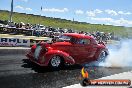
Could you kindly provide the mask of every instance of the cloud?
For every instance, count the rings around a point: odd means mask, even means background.
[[[123,15],[131,15],[132,13],[130,12],[118,11],[116,11],[108,9],[104,11],[107,12],[105,13],[112,15],[112,16]]]
[[[20,0],[18,1],[28,2],[28,0]]]
[[[117,11],[110,9],[103,10],[103,11],[99,9],[94,9],[96,10],[86,11],[86,14],[91,17],[93,17],[97,15],[98,14],[100,14],[104,12],[108,14],[113,16],[124,15],[131,15],[132,13],[131,12]]]
[[[86,11],[86,13],[88,16],[92,16],[93,17],[97,15],[95,14],[99,14],[103,12],[104,11],[98,10],[100,9],[96,9],[92,11]]]
[[[120,20],[115,20],[115,22],[114,23],[118,25],[132,25],[132,21],[126,20],[123,18],[118,19]]]
[[[119,18],[118,20],[110,18],[99,18],[91,17],[90,20],[92,20],[100,22],[104,22],[105,24],[109,24],[119,26],[131,26],[132,25],[132,21],[131,20],[127,20],[123,18]]]
[[[29,11],[33,11],[32,10],[31,8],[25,8],[25,10]]]
[[[41,10],[44,12],[53,12],[51,13],[57,12],[62,13],[70,11],[66,8],[61,9],[51,8],[47,9],[49,8],[45,8]]]
[[[111,18],[99,18],[91,17],[91,20],[102,21],[108,22],[106,21],[111,22],[114,20]]]
[[[17,5],[19,6],[14,7],[18,9],[24,10],[24,7]]]
[[[118,11],[118,14],[123,15],[131,15],[132,13],[130,12],[128,12]]]
[[[14,7],[17,9],[29,11],[33,11],[32,10],[31,8],[25,8],[19,5]]]
[[[85,13],[81,10],[77,10],[76,9],[75,14],[83,14]]]
[[[117,16],[119,14],[117,12],[113,10],[108,9],[104,11],[107,12],[105,13],[112,15],[113,16]]]
[[[95,13],[91,11],[87,11],[86,13],[89,17],[90,16],[94,17],[96,14]]]
[[[99,13],[97,14],[104,12],[98,9],[97,9],[93,11],[96,13]]]

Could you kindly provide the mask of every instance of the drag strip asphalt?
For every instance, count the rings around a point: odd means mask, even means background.
[[[18,54],[10,55],[6,55],[8,54],[0,56],[0,88],[60,88],[71,85],[76,84],[80,82],[79,77],[80,77],[80,73],[82,66],[74,65],[76,66],[68,66],[63,68],[58,71],[54,71],[52,70],[47,67],[40,67],[35,64],[30,62],[24,55],[25,54],[17,55]],[[88,70],[90,79],[95,79],[107,76],[114,74],[120,73],[122,72],[126,72],[132,70],[132,68],[130,67],[104,67],[88,66],[87,68]]]

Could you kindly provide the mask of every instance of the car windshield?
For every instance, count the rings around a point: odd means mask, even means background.
[[[71,37],[70,36],[62,35],[60,36],[59,37],[60,40],[65,40],[70,41]]]
[[[58,42],[62,42],[65,41],[69,42],[74,43],[76,42],[76,38],[72,37],[73,36],[61,35],[58,40]]]

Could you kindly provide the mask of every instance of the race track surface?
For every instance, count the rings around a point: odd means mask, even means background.
[[[76,84],[80,82],[79,77],[80,77],[80,73],[82,66],[74,65],[76,66],[69,66],[62,68],[58,71],[54,71],[51,69],[47,67],[40,67],[35,64],[30,62],[23,54],[17,54],[11,55],[5,54],[7,55],[1,55],[0,58],[0,88],[60,88],[71,85]],[[126,72],[132,70],[132,68],[130,67],[107,67],[91,66],[87,66],[87,67],[89,74],[90,79],[95,79],[111,75],[119,73]]]

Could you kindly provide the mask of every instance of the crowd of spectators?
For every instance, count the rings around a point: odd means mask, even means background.
[[[34,25],[29,23],[26,24],[22,22],[20,23],[16,23],[12,22],[8,24],[4,27],[8,27],[6,28],[10,27],[15,28],[17,30],[23,29],[23,31],[21,31],[23,35],[23,33],[26,35],[32,36],[36,36],[40,37],[39,36],[43,37],[58,38],[61,34],[66,33],[77,33],[87,35],[92,36],[99,42],[101,42],[102,41],[107,43],[107,40],[114,39],[114,33],[98,32],[100,31],[93,32],[89,32],[79,31],[71,29],[70,29],[54,28],[50,26],[47,27],[43,25],[35,24]],[[24,31],[26,30],[26,32],[23,32]]]

